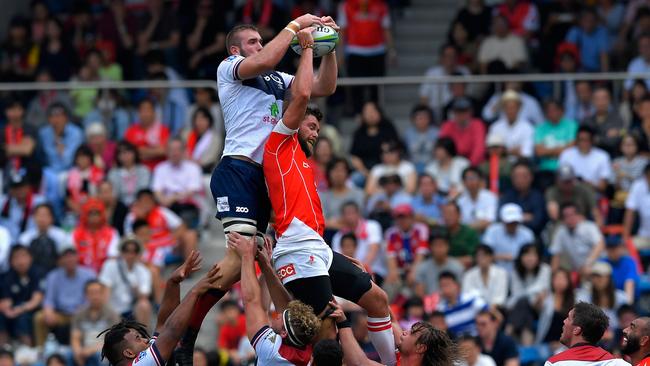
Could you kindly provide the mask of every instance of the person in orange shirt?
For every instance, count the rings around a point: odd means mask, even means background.
[[[152,170],[157,164],[165,159],[167,142],[170,135],[169,129],[160,122],[156,120],[156,115],[153,101],[149,99],[144,99],[138,103],[138,110],[139,122],[129,127],[125,134],[125,140],[137,147],[140,157],[145,165]]]
[[[79,224],[72,232],[72,241],[78,252],[80,264],[92,268],[98,273],[106,259],[118,256],[119,235],[117,231],[108,224],[104,203],[94,198],[90,198],[82,205]]]

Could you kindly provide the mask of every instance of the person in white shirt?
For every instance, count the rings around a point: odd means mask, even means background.
[[[177,138],[173,138],[168,142],[167,153],[168,159],[157,165],[153,172],[152,187],[157,200],[161,205],[169,208],[182,217],[187,217],[186,215],[197,214],[201,204],[202,200],[200,196],[203,192],[203,181],[201,168],[196,162],[184,158],[185,151],[183,141]],[[191,227],[191,223],[186,222]]]
[[[440,48],[439,57],[439,65],[428,68],[424,76],[428,77],[430,76],[434,77],[447,76],[457,73],[464,75],[470,74],[470,71],[464,66],[458,64],[458,49],[452,44],[445,44]],[[434,83],[426,83],[421,85],[419,90],[420,102],[435,110],[437,110],[445,105],[453,98],[448,84]]]
[[[140,323],[147,324],[150,322],[152,314],[152,305],[149,299],[152,291],[152,283],[151,274],[144,264],[138,261],[142,250],[141,244],[136,239],[127,237],[120,243],[120,257],[114,259],[110,259],[105,262],[98,277],[100,282],[106,286],[110,294],[109,303],[113,310],[119,314],[126,317],[132,316]]]
[[[544,122],[544,115],[539,102],[532,96],[522,91],[522,82],[505,82],[503,88],[504,91],[513,90],[519,94],[521,102],[521,107],[519,111],[518,119],[525,120],[534,125],[540,124]],[[482,111],[482,116],[485,121],[489,123],[494,121],[504,115],[501,105],[501,101],[503,92],[497,92],[491,96]]]
[[[578,211],[574,203],[569,203],[561,206],[562,223],[556,230],[549,248],[549,251],[552,256],[551,266],[554,271],[562,266],[571,271],[579,271],[584,275],[588,275],[592,264],[599,258],[605,247],[603,235],[598,227],[594,222],[586,220]]]
[[[332,240],[332,249],[337,252],[341,253],[341,240],[343,236],[348,233],[354,233],[357,239],[357,245],[354,257],[363,263],[364,267],[375,274],[375,282],[379,284],[383,282],[383,278],[387,275],[388,271],[386,263],[385,250],[383,242],[383,235],[381,227],[377,221],[364,219],[361,215],[360,207],[354,202],[350,201],[343,205],[341,211],[342,228],[335,234]]]
[[[492,222],[496,221],[496,217],[498,204],[498,200],[495,194],[487,189],[483,188],[483,176],[480,170],[474,167],[470,167],[465,169],[462,176],[465,190],[458,198],[457,203],[461,212],[461,222],[483,232]]]
[[[489,305],[498,306],[503,306],[506,301],[508,293],[508,274],[506,270],[494,264],[494,252],[492,248],[483,244],[477,247],[475,258],[476,266],[468,270],[463,277],[462,288],[463,292],[474,292],[479,294]]]
[[[604,192],[608,185],[613,179],[612,167],[609,155],[603,150],[593,146],[594,140],[594,132],[592,128],[588,126],[581,126],[578,130],[576,140],[576,145],[565,150],[560,154],[559,161],[559,166],[570,166],[576,175],[599,192]]]
[[[66,231],[54,225],[54,213],[52,207],[46,203],[35,206],[32,216],[36,227],[27,230],[21,234],[18,240],[19,244],[29,247],[34,259],[34,263],[44,270],[49,271],[56,267],[58,257],[57,253],[62,253],[65,248],[72,247],[72,239]],[[0,240],[0,249],[2,246],[2,240]],[[0,232],[0,239],[2,230],[7,230],[3,228]]]
[[[630,188],[625,204],[626,209],[624,219],[623,242],[627,242],[632,236],[632,229],[637,213],[639,216],[639,227],[636,235],[633,239],[636,247],[641,249],[650,248],[650,163],[645,166],[643,176],[635,181]]]
[[[523,38],[509,31],[508,19],[501,15],[495,15],[492,21],[492,29],[493,33],[482,41],[478,51],[478,60],[480,64],[481,73],[486,74],[490,63],[497,61],[501,61],[508,70],[516,70],[521,68],[528,60],[528,56]]]
[[[502,267],[509,271],[513,269],[513,262],[522,247],[535,241],[534,233],[529,228],[522,224],[524,217],[522,207],[514,203],[507,203],[501,207],[499,214],[501,222],[491,224],[486,230],[482,238],[482,242],[494,249],[496,262]]]
[[[417,173],[414,164],[409,161],[402,158],[403,150],[399,143],[393,141],[381,144],[381,163],[376,165],[370,170],[365,190],[367,195],[372,195],[376,193],[380,190],[379,183],[379,178],[395,174],[399,175],[405,191],[409,194],[413,194],[417,186]]]
[[[476,337],[469,335],[464,335],[457,339],[458,348],[460,352],[461,358],[456,364],[458,366],[496,366],[494,359],[488,355],[481,353],[481,348],[478,340]]]
[[[527,121],[518,117],[522,106],[520,94],[513,90],[508,90],[502,96],[501,100],[503,111],[503,116],[490,126],[488,135],[500,135],[505,141],[505,145],[510,156],[532,158],[534,147],[534,127]]]

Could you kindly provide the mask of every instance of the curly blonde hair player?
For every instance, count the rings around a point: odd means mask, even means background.
[[[311,343],[320,330],[321,325],[321,321],[314,313],[312,307],[297,300],[293,300],[288,305],[285,311],[288,316],[289,321],[284,323],[289,334],[296,337],[300,344],[305,345]]]

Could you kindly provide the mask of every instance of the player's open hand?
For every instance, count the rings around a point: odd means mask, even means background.
[[[324,16],[320,18],[322,25],[328,26],[332,28],[337,32],[339,32],[340,28],[331,16]]]
[[[314,45],[314,41],[312,33],[315,29],[314,27],[308,27],[299,31],[297,34],[298,41],[302,49],[309,48],[307,47],[311,47]]]
[[[315,24],[322,25],[323,25],[320,17],[307,13],[293,20],[299,24],[301,29],[303,29],[311,26]]]
[[[193,273],[197,272],[201,269],[201,265],[202,257],[198,251],[192,251],[189,256],[185,259],[184,263],[175,270],[171,275],[169,281],[180,283],[187,278]]]
[[[222,276],[218,263],[211,267],[211,268],[205,276],[203,277],[194,285],[193,289],[198,295],[202,295],[211,289],[219,289],[217,282]]]
[[[256,237],[246,237],[236,232],[232,232],[228,234],[228,246],[237,252],[240,257],[251,256],[255,258],[257,254]]]

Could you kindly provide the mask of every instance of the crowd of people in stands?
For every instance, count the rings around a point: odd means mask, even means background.
[[[650,80],[626,80],[621,92],[608,82],[564,81],[556,94],[549,85],[511,82],[484,87],[462,84],[423,84],[408,128],[399,132],[379,106],[374,88],[355,89],[350,104],[361,122],[348,142],[335,125],[323,123],[313,159],[326,222],[326,241],[337,251],[360,260],[388,294],[403,328],[423,319],[457,337],[467,365],[514,365],[556,352],[564,318],[575,302],[589,301],[603,308],[611,323],[603,341],[607,350],[618,350],[623,329],[638,313],[646,313],[642,277],[650,244]],[[0,207],[0,342],[1,365],[44,363],[49,366],[101,364],[97,334],[123,316],[149,324],[164,288],[164,267],[197,248],[202,227],[213,219],[212,199],[206,189],[209,174],[219,159],[225,130],[217,97],[212,89],[151,89],[128,92],[90,88],[1,95],[0,161],[2,165]],[[349,76],[382,76],[396,55],[390,29],[405,1],[361,0],[325,1],[211,1],[34,1],[28,14],[12,18],[0,51],[0,74],[3,81],[179,80],[185,78],[212,78],[225,52],[225,34],[238,22],[254,23],[266,40],[282,29],[293,13],[335,14],[344,39],[339,51],[341,71]],[[466,75],[484,73],[650,71],[650,1],[592,1],[592,8],[579,1],[469,0],[450,24],[448,39],[428,75]],[[254,358],[246,343],[242,311],[236,297],[220,304],[218,353],[196,350],[197,364],[246,364]],[[354,335],[371,359],[379,359],[368,339],[365,315],[352,313]],[[289,57],[281,67],[290,71],[293,61]]]

